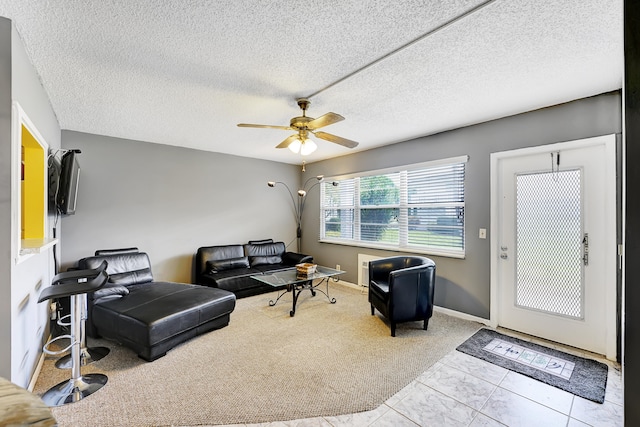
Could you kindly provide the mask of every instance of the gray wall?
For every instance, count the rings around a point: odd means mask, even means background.
[[[0,341],[4,343],[10,343],[12,322],[11,315],[11,269],[12,265],[11,250],[11,119],[11,21],[5,18],[0,18],[0,255],[0,326]],[[4,345],[0,351],[0,377],[11,378],[11,346]]]
[[[0,253],[0,311],[2,317],[0,323],[0,338],[5,343],[0,351],[0,375],[24,387],[28,385],[37,366],[43,342],[48,337],[48,304],[37,304],[39,291],[50,283],[54,273],[53,249],[45,249],[41,253],[21,258],[18,263],[16,250],[19,242],[12,242],[11,230],[15,228],[15,236],[20,237],[19,224],[10,220],[14,210],[19,217],[17,206],[12,206],[12,178],[18,180],[19,164],[11,165],[12,150],[21,150],[19,146],[13,147],[10,135],[12,102],[18,103],[52,151],[60,147],[60,129],[49,100],[37,74],[28,57],[15,26],[8,19],[0,18],[0,114],[0,241],[2,246]],[[53,236],[50,226],[47,231],[47,237]],[[17,152],[15,159],[21,158]],[[12,177],[12,165],[15,172]]]
[[[12,340],[11,344],[12,360],[12,371],[11,380],[25,388],[31,381],[42,353],[42,346],[49,337],[49,313],[48,304],[37,302],[40,291],[49,285],[55,273],[55,265],[53,255],[53,248],[48,248],[13,266],[12,273],[12,302],[13,306],[12,321]],[[19,104],[51,150],[56,151],[61,145],[61,131],[47,94],[42,85],[38,74],[30,61],[14,24],[12,34],[12,99]],[[53,237],[53,223],[50,216],[45,237]],[[14,175],[14,180],[19,178]]]
[[[287,182],[291,188],[298,188],[299,167],[280,163],[129,140],[68,131],[62,131],[63,147],[82,149],[79,159],[81,170],[76,214],[62,218],[62,266],[69,267],[80,258],[92,255],[96,249],[136,246],[149,254],[155,279],[185,282],[192,282],[193,257],[198,247],[203,246],[245,243],[251,239],[271,238],[290,244],[289,248],[295,251],[295,230],[290,198],[284,188],[269,188],[265,183],[271,180]]]
[[[436,291],[436,305],[488,319],[490,308],[490,153],[621,132],[621,97],[619,92],[615,92],[456,130],[312,164],[307,166],[307,176],[321,174],[330,176],[385,168],[469,154],[466,172],[466,227],[466,259],[460,259],[432,256],[437,265],[438,281]],[[329,266],[339,265],[348,272],[342,277],[349,282],[357,283],[357,253],[363,253],[381,256],[390,256],[398,253],[318,242],[319,206],[318,192],[308,198],[305,210],[303,237],[303,251],[312,254],[317,262]],[[479,228],[487,228],[487,240],[478,239]]]

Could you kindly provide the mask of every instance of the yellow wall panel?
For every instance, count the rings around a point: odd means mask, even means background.
[[[45,173],[45,153],[43,148],[23,124],[22,129],[22,154],[23,162],[21,175],[22,199],[21,207],[22,231],[22,239],[43,239],[45,236],[45,228],[44,224],[45,212],[45,190],[46,186]]]

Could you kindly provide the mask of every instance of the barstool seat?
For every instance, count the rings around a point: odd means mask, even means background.
[[[82,303],[87,293],[94,292],[104,286],[109,276],[104,269],[96,274],[97,269],[79,270],[70,272],[75,279],[67,281],[60,281],[57,285],[48,287],[41,292],[38,302],[56,298],[71,297],[71,332],[68,337],[71,342],[66,350],[71,349],[72,371],[71,378],[56,385],[43,394],[42,399],[48,406],[58,406],[79,401],[103,387],[107,382],[107,376],[102,374],[93,374],[81,375],[80,362],[81,312]],[[56,340],[56,338],[45,345],[45,352],[47,345]]]
[[[81,307],[80,340],[80,365],[84,366],[101,359],[110,353],[110,349],[104,346],[96,347],[88,347],[86,343],[86,329],[85,325],[87,318],[87,298],[85,293]],[[97,275],[102,271],[106,271],[108,263],[105,261],[96,268],[88,270],[73,270],[58,274],[52,279],[52,285],[58,285],[64,283],[78,283],[78,280],[87,279],[94,273]],[[55,366],[61,369],[70,369],[72,366],[72,359],[71,354],[67,354],[56,361]],[[70,319],[71,313],[57,320],[57,324],[64,327],[72,325],[70,321],[64,321],[65,317]]]

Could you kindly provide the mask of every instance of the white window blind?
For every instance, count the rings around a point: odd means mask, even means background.
[[[465,197],[464,187],[466,156],[465,157],[413,166],[398,170],[375,171],[362,175],[328,179],[321,186],[321,216],[320,241],[395,250],[400,250],[458,257],[464,257],[464,219]],[[336,180],[339,186],[331,185]]]

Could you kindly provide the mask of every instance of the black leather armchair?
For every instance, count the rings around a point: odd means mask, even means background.
[[[373,316],[376,309],[391,322],[391,336],[395,336],[396,324],[403,322],[424,320],[423,330],[427,330],[428,322],[432,315],[436,269],[435,263],[430,258],[415,256],[398,256],[371,261],[369,263],[369,291],[368,298],[371,305],[371,312]]]

